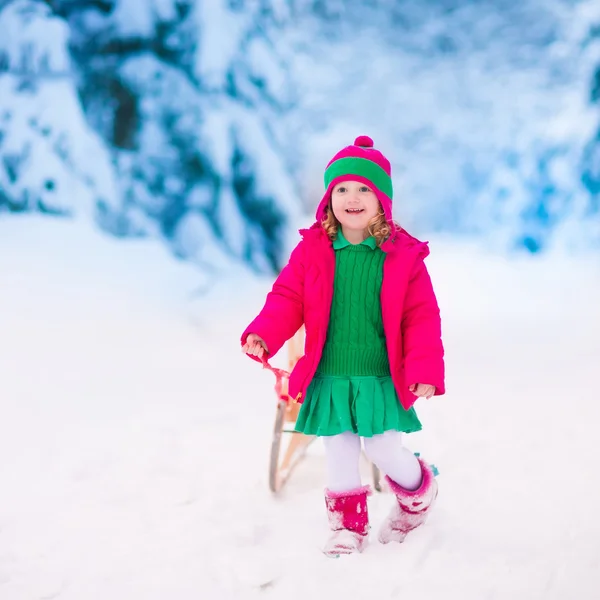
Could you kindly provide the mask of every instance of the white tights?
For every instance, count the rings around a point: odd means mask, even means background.
[[[422,476],[420,464],[414,454],[402,445],[402,433],[395,431],[388,431],[364,439],[364,447],[367,457],[385,474],[402,487],[409,490],[414,490],[420,485]],[[323,437],[326,452],[327,474],[327,487],[330,491],[337,492],[347,491],[361,486],[359,463],[361,448],[361,441],[359,436],[351,432],[346,432],[336,435]]]

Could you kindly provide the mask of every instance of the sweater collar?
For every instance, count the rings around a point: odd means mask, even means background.
[[[411,235],[404,229],[394,227],[389,238],[382,244],[380,249],[387,254],[403,254],[406,252],[413,252],[423,259],[429,255],[428,242],[422,242]],[[318,222],[314,222],[309,228],[300,229],[299,232],[303,239],[310,245],[319,248],[327,247],[332,248],[332,243],[322,225]]]
[[[333,242],[333,246],[334,250],[339,250],[351,245],[353,245],[345,238],[340,227],[337,232],[337,237]],[[367,246],[373,250],[377,248],[376,240],[372,235],[361,242],[360,245],[363,245]]]

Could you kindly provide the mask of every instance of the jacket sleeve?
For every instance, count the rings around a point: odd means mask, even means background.
[[[441,322],[440,311],[429,274],[422,259],[417,259],[412,271],[405,298],[402,322],[403,346],[403,351],[405,362],[405,375],[407,387],[418,383],[434,385],[436,389],[435,395],[441,395],[445,393],[445,378],[444,351],[441,334]]]
[[[266,343],[269,356],[273,356],[279,351],[286,341],[293,337],[304,322],[304,244],[302,240],[293,251],[287,264],[280,273],[267,296],[265,304],[258,315],[245,330],[241,337],[241,345],[245,344],[247,336],[251,333],[259,335]]]

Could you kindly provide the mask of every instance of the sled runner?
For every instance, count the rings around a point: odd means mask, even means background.
[[[288,394],[288,386],[289,374],[303,354],[304,336],[304,331],[302,327],[288,343],[288,370],[279,369],[271,366],[264,357],[263,362],[263,367],[273,372],[276,378],[275,391],[278,400],[276,410],[270,454],[269,469],[269,488],[274,493],[278,493],[285,485],[297,465],[302,461],[310,444],[315,440],[315,436],[310,436],[294,431],[294,427],[300,408],[300,404],[294,403]],[[372,464],[373,485],[377,491],[381,491],[381,474],[376,466]]]

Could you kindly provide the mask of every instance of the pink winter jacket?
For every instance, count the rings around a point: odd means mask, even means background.
[[[401,229],[380,247],[386,252],[381,293],[382,316],[392,379],[403,407],[408,410],[418,397],[408,390],[412,384],[420,383],[434,385],[438,396],[445,393],[444,372],[444,351],[442,343],[440,313],[429,275],[423,261],[429,253],[427,243],[420,242]],[[296,364],[290,376],[288,392],[293,401],[301,403],[320,361],[327,334],[334,284],[335,258],[332,244],[322,226],[316,222],[311,228],[299,231],[303,238],[293,251],[289,261],[277,278],[260,313],[245,330],[241,338],[242,346],[250,333],[258,334],[265,342],[270,357],[274,356],[301,326],[305,324],[305,353]]]

